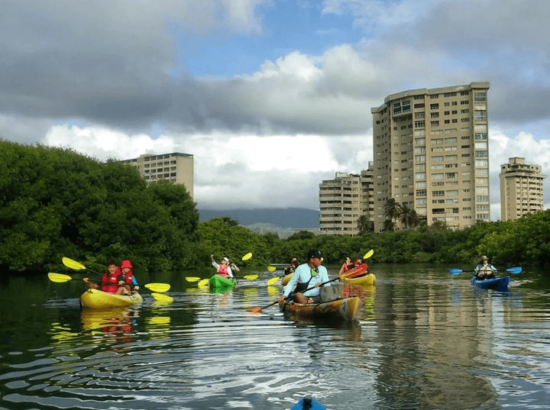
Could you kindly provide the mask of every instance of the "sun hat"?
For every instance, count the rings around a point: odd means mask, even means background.
[[[121,269],[128,268],[133,268],[132,264],[131,264],[130,260],[125,260],[121,262],[121,266],[120,267]]]

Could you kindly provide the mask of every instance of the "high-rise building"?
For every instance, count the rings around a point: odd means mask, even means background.
[[[372,230],[372,224],[371,211],[372,203],[369,203],[370,193],[372,193],[372,168],[367,170],[363,170],[360,174],[353,174],[337,172],[333,180],[324,180],[320,185],[319,197],[320,209],[320,234],[343,235],[356,236],[364,230]]]
[[[509,159],[509,163],[501,165],[500,180],[501,208],[501,221],[517,219],[527,214],[544,210],[544,199],[543,184],[545,176],[541,174],[542,169],[540,165],[531,165],[525,164],[525,159],[520,157],[514,157]]]
[[[372,108],[373,122],[374,180],[374,219],[375,231],[382,231],[385,219],[385,203],[392,198],[398,203],[413,209],[430,225],[438,221],[453,229],[471,226],[478,220],[489,221],[490,215],[488,121],[488,82],[473,82],[468,85],[454,86],[432,89],[420,89],[389,95],[381,106]]]
[[[131,165],[137,168],[140,174],[147,182],[151,182],[163,180],[167,180],[175,184],[180,184],[184,185],[192,199],[194,194],[194,162],[193,155],[181,153],[171,153],[167,154],[155,155],[146,154],[134,159],[120,161]]]

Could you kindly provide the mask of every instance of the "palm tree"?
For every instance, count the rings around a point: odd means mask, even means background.
[[[386,203],[384,207],[384,216],[388,219],[392,221],[397,221],[400,216],[402,211],[402,207],[401,206],[394,198],[391,198],[386,201]],[[395,225],[394,223],[394,227],[395,229]]]
[[[360,236],[365,234],[368,232],[373,230],[373,226],[372,228],[373,223],[369,221],[365,215],[363,215],[359,217],[358,222],[357,220],[359,233]]]
[[[395,229],[395,223],[390,219],[386,219],[383,224],[383,230],[386,231],[394,231]]]
[[[405,227],[406,228],[414,228],[418,225],[419,221],[419,218],[417,212],[413,209],[412,209],[405,205],[403,205],[401,209],[401,212],[399,220]]]

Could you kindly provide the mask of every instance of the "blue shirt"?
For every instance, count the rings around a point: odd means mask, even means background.
[[[286,286],[283,295],[284,297],[288,297],[290,294],[296,287],[298,283],[305,283],[309,281],[308,288],[312,288],[308,292],[303,292],[304,296],[315,296],[319,294],[321,287],[314,288],[315,284],[329,281],[327,270],[323,265],[318,267],[319,271],[317,275],[312,277],[312,268],[306,263],[299,266],[295,271],[292,277]],[[322,286],[330,286],[330,283],[328,283]]]

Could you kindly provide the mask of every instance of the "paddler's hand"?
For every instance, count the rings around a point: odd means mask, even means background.
[[[125,285],[124,281],[119,281],[118,284],[119,288],[121,286],[123,286]]]
[[[280,304],[284,303],[285,299],[286,298],[282,296],[278,299],[278,303]]]
[[[313,286],[316,288],[322,286],[322,283],[320,282],[317,283]]]
[[[89,282],[89,278],[88,277],[84,277],[82,280],[84,281],[82,282],[88,283]]]
[[[134,291],[138,291],[139,290],[139,286],[134,286],[133,289]]]

